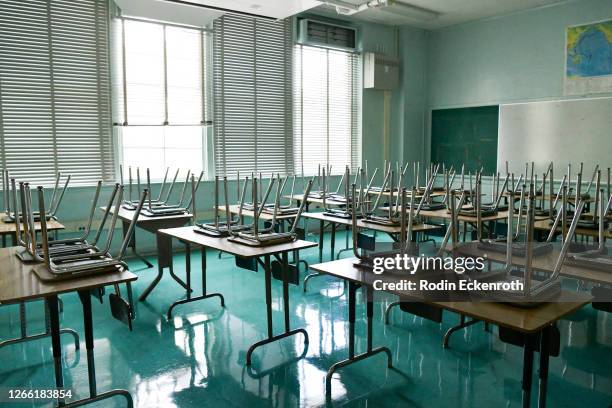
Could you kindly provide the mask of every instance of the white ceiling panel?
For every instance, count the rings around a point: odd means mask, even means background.
[[[322,4],[316,0],[182,0],[181,3],[189,3],[209,6],[246,13],[258,15],[280,19],[289,17]],[[171,0],[159,0],[163,1],[174,2]]]
[[[394,0],[387,0],[391,4],[387,6],[368,8],[352,15],[348,18],[390,25],[407,25],[420,28],[433,30],[480,19],[493,17],[568,1],[566,0]],[[315,13],[337,18],[334,0],[327,1],[322,0],[321,5],[313,10]],[[355,5],[367,4],[368,0],[340,0],[341,3],[349,3]],[[427,11],[433,12],[434,16],[428,16]]]
[[[121,9],[123,14],[129,16],[138,17],[176,23],[203,27],[211,23],[215,19],[223,15],[223,12],[193,6],[156,0],[114,0]]]

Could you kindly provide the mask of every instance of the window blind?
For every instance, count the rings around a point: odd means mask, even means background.
[[[151,168],[151,178],[161,180],[166,167],[188,169],[195,171],[205,168],[206,158],[204,148],[207,122],[211,83],[208,77],[208,65],[211,38],[209,30],[205,29],[139,19],[135,17],[121,16],[118,9],[112,19],[114,52],[112,64],[113,102],[116,107],[114,118],[115,127],[123,167]]]
[[[112,21],[112,40],[113,44],[112,65],[112,77],[114,113],[114,124],[121,125],[155,126],[166,125],[186,125],[190,126],[206,124],[210,116],[208,112],[209,82],[207,76],[210,35],[205,29],[142,20],[117,15]]]
[[[230,15],[226,15],[214,21],[213,65],[213,81],[215,152],[215,163],[217,174],[232,175],[238,171],[242,173],[255,172],[290,174],[293,170],[292,121],[292,26],[290,20],[272,21]]]
[[[113,150],[111,132],[110,85],[109,77],[108,4],[105,0],[3,0],[0,9],[0,166],[8,168],[15,177],[40,184],[52,184],[57,171],[72,175],[73,184],[90,184],[100,179],[114,180]]]
[[[332,174],[342,174],[347,165],[355,172],[360,162],[359,129],[359,55],[352,52],[309,46],[295,45],[294,111],[294,160],[296,174],[316,175],[319,165],[332,165]]]

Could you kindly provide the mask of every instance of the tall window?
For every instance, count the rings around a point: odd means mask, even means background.
[[[73,175],[71,184],[92,184],[101,179],[113,181],[114,175],[108,51],[108,4],[106,0],[2,0],[0,6],[0,167],[7,167],[15,177],[39,184],[52,184],[57,172]]]
[[[268,175],[272,172],[289,173],[293,172],[292,136],[292,33],[290,20],[272,21],[232,15],[226,15],[214,21],[214,69],[215,161],[217,173],[231,175],[237,172],[262,172]]]
[[[207,55],[209,36],[205,30],[124,18],[115,20],[115,59],[114,88],[116,96],[115,117],[121,148],[123,166],[150,167],[154,178],[161,177],[165,167],[189,169],[197,172],[205,166],[205,144],[209,90],[207,78]]]
[[[296,173],[310,175],[316,173],[319,164],[332,166],[332,174],[342,174],[348,164],[354,171],[359,166],[360,158],[358,118],[359,96],[358,54],[350,52],[302,45],[295,45],[294,94],[294,159]]]

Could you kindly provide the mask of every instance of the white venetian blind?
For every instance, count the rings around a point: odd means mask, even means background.
[[[211,39],[207,29],[145,20],[117,14],[113,20],[113,42],[115,49],[112,68],[115,111],[114,119],[120,147],[122,164],[127,167],[151,168],[151,178],[162,179],[165,167],[189,169],[196,171],[205,167],[204,139],[209,115],[207,111],[210,91],[210,81],[208,77],[209,43]]]
[[[118,125],[150,126],[167,125],[187,125],[192,126],[205,124],[208,119],[205,102],[208,96],[206,86],[207,57],[206,53],[210,39],[206,31],[196,27],[188,27],[117,16],[112,19],[113,35],[113,101],[115,105],[114,122]]]
[[[106,0],[2,0],[0,4],[0,166],[8,168],[15,177],[42,184],[52,184],[57,171],[72,175],[73,184],[90,184],[100,179],[114,180],[113,150],[112,146],[108,47],[108,5]]]
[[[318,165],[332,165],[332,174],[342,174],[348,164],[354,171],[359,166],[360,158],[358,118],[359,104],[359,55],[352,52],[309,46],[295,45],[294,109],[294,160],[296,174],[302,172],[307,175],[317,174]]]
[[[124,20],[123,25],[124,29],[125,59],[125,77],[127,112],[127,124],[132,125],[162,125],[166,119],[165,108],[164,35],[164,25],[128,20]]]
[[[233,175],[238,171],[245,173],[253,171],[266,173],[275,172],[286,174],[293,172],[292,137],[292,33],[290,20],[274,21],[227,15],[214,21],[213,61],[215,156],[217,174]]]

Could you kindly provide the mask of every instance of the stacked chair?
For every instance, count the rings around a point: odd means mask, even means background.
[[[305,209],[313,182],[309,179],[299,207],[295,209],[287,206],[281,206],[281,195],[288,178],[281,179],[280,175],[271,178],[263,198],[258,191],[258,185],[262,182],[252,174],[251,179],[245,177],[242,189],[238,186],[240,198],[238,217],[235,218],[230,210],[227,177],[223,177],[223,189],[226,218],[225,223],[221,222],[219,211],[220,205],[220,178],[215,176],[214,218],[212,222],[195,224],[194,232],[214,237],[228,237],[229,241],[251,246],[264,246],[292,242],[298,239],[297,228],[301,215]],[[291,228],[288,232],[279,232],[275,231],[278,216],[281,211],[283,207],[285,215],[295,215]],[[260,228],[260,216],[265,211],[273,215],[268,227]],[[243,210],[250,210],[253,214],[253,222],[249,224],[244,224]],[[244,199],[250,182],[252,201],[248,203]],[[267,203],[274,185],[276,185],[275,200],[271,203]],[[295,176],[292,183],[292,191],[295,185]]]
[[[260,213],[257,207],[257,179],[252,179],[252,191],[254,207],[253,209],[254,215],[253,223],[249,229],[243,228],[239,231],[234,231],[231,222],[231,216],[229,212],[226,212],[226,222],[228,231],[230,235],[229,241],[251,246],[264,246],[292,242],[298,239],[296,230],[302,213],[306,205],[308,196],[312,186],[312,181],[308,181],[304,195],[297,213],[295,216],[291,229],[287,232],[275,232],[274,229],[276,222],[277,210],[280,205],[280,193],[281,189],[279,183],[276,193],[275,206],[273,212],[273,217],[269,228],[259,229],[259,219]]]
[[[599,215],[595,219],[598,225],[598,245],[596,249],[586,251],[579,253],[569,254],[567,261],[568,264],[599,270],[608,271],[608,272],[612,271],[612,254],[609,253],[605,245],[606,240],[605,236],[606,220],[606,216],[612,204],[612,195],[610,195],[607,201],[605,199],[605,193],[602,188],[599,192]]]
[[[42,281],[69,280],[91,275],[117,272],[128,268],[124,260],[125,252],[148,193],[146,189],[142,192],[126,235],[116,256],[111,255],[110,251],[119,211],[123,201],[123,186],[116,184],[112,191],[110,201],[101,221],[95,238],[91,241],[87,241],[96,205],[100,194],[101,181],[97,186],[93,201],[89,224],[84,235],[79,238],[49,241],[44,192],[43,187],[37,187],[36,191],[40,221],[41,242],[37,242],[34,213],[32,203],[32,191],[28,182],[19,182],[21,222],[16,218],[19,241],[23,249],[17,252],[17,256],[25,261],[35,262],[43,265],[32,268]],[[115,285],[115,293],[109,296],[111,311],[114,317],[131,327],[134,316],[132,304],[132,295],[131,286],[128,281],[127,286],[128,300],[123,299],[118,285]],[[111,224],[108,233],[108,237],[104,246],[97,246],[101,232],[112,208],[113,207]],[[16,181],[11,179],[12,188],[13,208],[18,211],[16,196]]]
[[[564,238],[563,244],[556,261],[553,272],[543,280],[534,282],[533,275],[534,269],[532,265],[535,254],[533,249],[534,241],[535,201],[536,201],[535,187],[532,183],[529,188],[526,219],[526,230],[524,248],[525,264],[517,268],[513,262],[514,249],[511,229],[514,217],[512,212],[509,212],[508,220],[509,228],[506,239],[506,264],[500,269],[465,275],[469,279],[475,279],[486,282],[515,281],[519,278],[523,284],[523,291],[497,291],[493,293],[483,293],[473,292],[477,296],[484,296],[488,299],[494,298],[499,301],[512,303],[519,306],[532,307],[544,302],[551,301],[561,292],[561,284],[559,274],[566,257],[582,211],[587,197],[580,197],[567,234]]]
[[[70,175],[67,176],[60,192],[59,187],[62,177],[61,173],[59,171],[56,176],[54,187],[49,206],[49,210],[46,215],[47,220],[56,219],[56,214],[62,201],[71,179]],[[4,207],[5,207],[5,216],[2,222],[11,223],[15,222],[17,218],[22,218],[22,214],[19,214],[19,217],[16,216],[19,212],[15,210],[14,206],[10,199],[10,175],[8,169],[3,169],[2,175]],[[40,221],[40,215],[36,210],[33,214],[35,221]]]
[[[171,182],[166,190],[166,186],[168,178],[169,168],[167,168],[164,175],[157,198],[153,198],[152,194],[148,194],[145,205],[141,212],[142,215],[148,217],[161,217],[185,214],[189,212],[193,199],[193,193],[185,205],[182,205],[185,201],[187,191],[192,173],[188,169],[177,203],[170,203],[170,198],[179,175],[180,170],[177,169]],[[140,200],[133,200],[133,187],[132,168],[128,167],[128,197],[122,203],[122,207],[127,210],[135,210]],[[139,195],[141,194],[141,185],[140,168],[136,168],[136,189]],[[148,192],[151,192],[151,182],[150,169],[146,168],[146,180]],[[202,171],[199,175],[195,189],[196,193],[205,172]],[[122,167],[120,167],[121,183],[123,184],[124,177]]]

